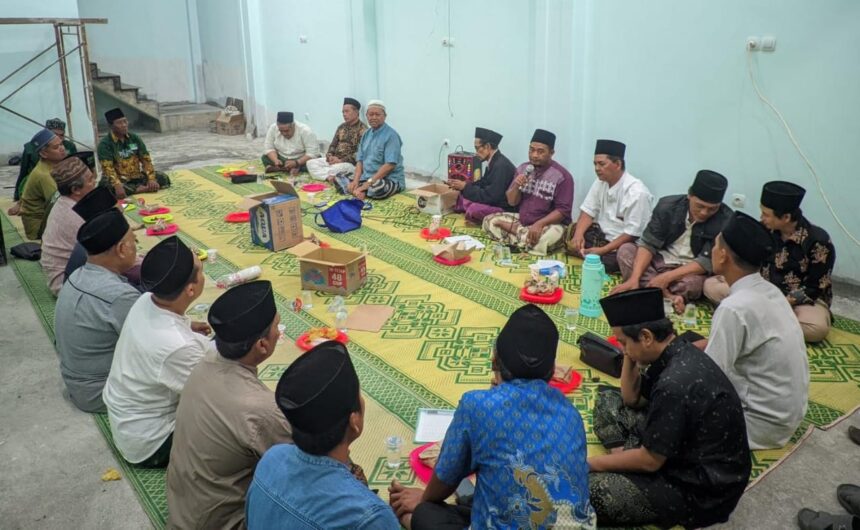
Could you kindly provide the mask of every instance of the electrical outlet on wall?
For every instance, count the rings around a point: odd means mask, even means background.
[[[442,144],[440,144],[444,147],[449,147],[450,145],[450,140],[446,138],[442,140]]]
[[[746,199],[745,195],[741,194],[733,194],[731,201],[732,206],[737,209],[745,208]]]

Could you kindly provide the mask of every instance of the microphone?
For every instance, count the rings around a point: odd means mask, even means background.
[[[530,164],[528,164],[525,169],[525,175],[527,178],[527,183],[531,178],[533,174],[535,169],[534,165]],[[525,186],[525,184],[521,186],[520,185],[519,190],[522,191]]]

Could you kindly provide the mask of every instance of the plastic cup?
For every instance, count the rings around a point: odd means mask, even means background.
[[[575,331],[577,327],[579,314],[579,310],[576,308],[565,308],[564,313],[564,318],[565,328],[569,331]]]
[[[313,307],[313,302],[312,291],[308,290],[301,290],[301,299],[303,308],[309,309]]]
[[[217,249],[208,249],[207,252],[207,261],[210,263],[214,263],[217,261],[218,253]]]
[[[386,437],[385,446],[386,466],[390,469],[396,469],[400,467],[401,463],[402,440],[399,436],[394,435]]]

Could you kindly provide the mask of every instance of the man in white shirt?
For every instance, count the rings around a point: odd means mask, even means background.
[[[180,394],[191,371],[205,354],[215,351],[214,343],[206,336],[211,332],[208,324],[189,321],[184,312],[201,295],[205,282],[200,261],[176,236],[161,241],[144,258],[141,268],[141,281],[147,291],[133,305],[127,316],[117,343],[112,366],[103,393],[103,400],[107,407],[114,440],[120,452],[128,462],[145,467],[164,467],[168,463]]]
[[[267,173],[272,172],[289,172],[294,175],[306,170],[305,166],[308,161],[320,157],[320,149],[317,137],[308,125],[295,121],[293,112],[278,112],[276,122],[270,126],[266,134],[264,146],[264,153],[261,159]]]
[[[617,250],[625,243],[633,243],[641,236],[651,218],[652,206],[652,195],[643,182],[627,172],[624,158],[626,147],[624,143],[612,140],[599,139],[596,143],[594,165],[597,180],[593,183],[581,207],[578,221],[567,230],[570,235],[566,240],[567,253],[583,258],[588,254],[598,254],[608,273],[618,272]]]
[[[723,275],[730,286],[730,292],[714,313],[711,332],[705,351],[724,371],[736,389],[743,405],[750,449],[778,448],[785,445],[796,431],[806,412],[809,382],[807,354],[802,331],[787,300],[778,287],[765,280],[759,273],[761,265],[767,258],[773,243],[766,229],[756,219],[736,211],[716,240],[711,257],[715,273]]]

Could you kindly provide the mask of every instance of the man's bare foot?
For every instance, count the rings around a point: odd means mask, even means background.
[[[616,447],[609,450],[610,454],[615,454],[623,452],[625,450],[623,446],[621,447]]]
[[[144,185],[141,185],[136,188],[135,193],[139,194],[148,192],[149,190],[148,186]]]
[[[685,301],[683,296],[677,295],[672,295],[670,299],[671,299],[673,307],[675,313],[680,315],[684,312],[685,306]]]
[[[407,530],[411,530],[411,522],[412,514],[410,513],[402,516],[399,520],[401,526]]]
[[[7,210],[7,214],[11,216],[16,216],[20,214],[20,203],[16,202]]]

